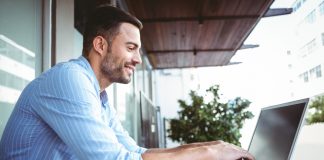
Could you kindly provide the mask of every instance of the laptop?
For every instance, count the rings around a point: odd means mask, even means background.
[[[256,160],[289,160],[292,154],[295,142],[304,119],[304,117],[309,99],[304,99],[282,104],[264,108],[261,111],[248,149],[251,154],[255,156]]]

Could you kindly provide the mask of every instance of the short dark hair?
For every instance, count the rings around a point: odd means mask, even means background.
[[[89,53],[92,47],[92,43],[94,38],[97,36],[102,36],[107,40],[109,45],[111,45],[111,43],[115,37],[119,32],[120,25],[125,22],[130,23],[134,25],[140,29],[143,27],[141,22],[135,17],[115,7],[109,6],[104,6],[102,7],[97,8],[88,16],[87,20],[88,19],[85,26],[85,30],[83,36],[83,49],[82,54],[84,57],[88,57],[88,53]]]

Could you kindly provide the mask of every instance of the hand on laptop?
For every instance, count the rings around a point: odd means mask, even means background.
[[[208,142],[196,143],[186,144],[175,148],[165,149],[151,149],[147,150],[143,155],[142,153],[142,158],[145,160],[153,160],[166,159],[175,160],[173,159],[182,160],[186,160],[190,159],[199,160],[240,160],[244,159],[245,160],[254,160],[254,158],[251,154],[239,147],[229,143],[221,141],[211,141],[213,142]]]
[[[210,146],[214,150],[213,154],[214,152],[213,158],[215,158],[217,160],[254,160],[254,157],[249,153],[245,150],[239,147],[229,143],[221,141],[215,141],[215,143],[214,144]]]

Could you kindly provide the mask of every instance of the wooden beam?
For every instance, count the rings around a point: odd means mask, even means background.
[[[181,69],[190,68],[205,67],[211,67],[224,66],[235,65],[243,63],[241,62],[233,62],[231,63],[230,61],[230,63],[222,65],[220,64],[204,65],[200,65],[184,66],[175,66],[163,67],[159,67],[159,66],[153,69],[156,70],[171,69]]]
[[[207,16],[189,17],[179,17],[163,18],[165,17],[158,18],[154,18],[140,19],[142,23],[155,23],[170,22],[187,21],[194,21],[201,22],[207,20],[229,20],[246,19],[256,19],[260,17],[259,15],[238,15],[236,16]]]
[[[231,62],[226,65],[226,66],[233,65],[241,64],[243,62]]]
[[[272,9],[269,9],[265,14],[263,17],[271,17],[275,16],[286,15],[292,13],[293,9],[291,8],[276,8]]]
[[[229,51],[236,51],[233,49],[184,49],[180,50],[149,50],[145,51],[149,54],[152,53],[165,53],[180,52],[197,52],[195,53],[200,52],[219,52],[226,51],[224,52]]]
[[[244,44],[239,48],[240,50],[245,49],[249,49],[259,47],[259,45],[257,44]]]

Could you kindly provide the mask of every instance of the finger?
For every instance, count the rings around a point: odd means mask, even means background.
[[[242,152],[247,153],[248,153],[248,151],[240,147],[230,143],[228,143],[231,147]]]
[[[244,160],[255,160],[254,156],[247,152],[245,154],[241,159]]]
[[[242,155],[242,160],[255,160],[254,156],[248,152],[248,151],[241,148],[240,147],[240,151]]]
[[[241,159],[240,157],[240,160],[255,160],[254,156],[252,155],[246,150],[240,147],[230,143],[227,143],[228,147],[229,147],[236,151],[236,153],[240,155]]]

